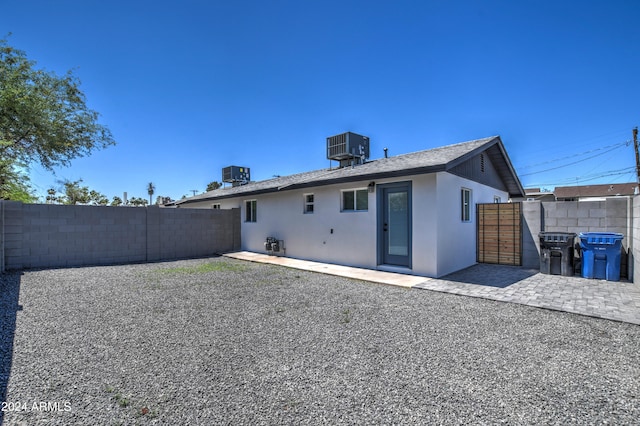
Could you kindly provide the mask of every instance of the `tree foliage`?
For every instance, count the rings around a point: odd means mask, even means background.
[[[128,205],[136,207],[143,207],[148,205],[148,201],[146,199],[142,198],[135,197],[131,197],[128,201]]]
[[[121,197],[114,196],[111,201],[103,194],[82,184],[84,180],[80,179],[75,181],[66,180],[59,182],[62,187],[58,190],[52,188],[48,189],[47,193],[46,202],[50,204],[85,205],[108,206],[124,206],[143,207],[148,205],[148,201],[144,198],[132,197],[124,203]]]
[[[21,171],[16,162],[0,158],[0,199],[20,201],[24,203],[31,203],[37,201],[37,198],[34,194],[29,184],[29,177],[22,171]]]
[[[162,205],[170,203],[174,201],[171,197],[163,196],[158,196],[156,199],[156,204],[158,205]]]
[[[149,182],[147,186],[147,192],[149,196],[149,204],[152,204],[152,199],[153,195],[155,192],[155,185],[151,182]]]
[[[213,181],[209,183],[206,188],[206,192],[212,191],[218,189],[222,186],[222,183],[215,181]]]
[[[36,63],[28,59],[25,52],[9,46],[6,40],[0,40],[0,160],[14,169],[20,165],[27,165],[36,162],[46,169],[51,170],[56,166],[69,166],[71,160],[88,155],[95,150],[116,144],[108,128],[98,123],[99,113],[87,107],[84,93],[79,89],[80,81],[69,71],[63,76],[35,68]],[[7,182],[13,182],[16,177],[3,168],[0,177],[0,187]]]
[[[60,182],[63,186],[62,190],[62,194],[58,194],[57,190],[53,188],[48,189],[46,201],[49,204],[85,205],[100,205],[105,206],[109,204],[109,201],[106,196],[94,190],[90,190],[87,186],[81,186],[82,179],[75,181],[71,181],[67,180]]]

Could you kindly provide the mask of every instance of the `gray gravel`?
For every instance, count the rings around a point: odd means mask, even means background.
[[[4,412],[4,424],[507,424],[637,424],[640,413],[640,326],[511,304],[420,290],[408,290],[269,265],[248,263],[225,258],[214,258],[155,264],[34,271],[0,276],[0,319],[2,323],[0,391],[15,410]]]

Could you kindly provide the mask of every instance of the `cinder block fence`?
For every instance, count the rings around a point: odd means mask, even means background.
[[[144,208],[138,207],[66,206],[58,205],[26,204],[9,201],[0,201],[0,270],[132,263],[200,257],[241,249],[241,217],[239,209],[173,209],[154,206]],[[640,258],[636,253],[640,246],[640,196],[611,198],[601,201],[569,202],[523,202],[523,267],[539,268],[539,232],[615,232],[623,234],[621,275],[636,283],[640,281]]]
[[[240,209],[223,210],[183,209],[160,208],[156,206],[142,207],[65,206],[60,205],[26,204],[8,201],[0,201],[1,229],[1,270],[133,263],[209,256],[222,252],[240,249]]]
[[[539,268],[539,255],[540,251],[538,233],[542,231],[551,232],[569,232],[578,234],[582,232],[610,232],[623,234],[621,264],[621,275],[627,278],[631,281],[638,282],[634,276],[635,273],[640,273],[640,269],[634,265],[636,257],[635,250],[640,247],[637,242],[640,235],[636,229],[640,226],[640,196],[632,197],[614,197],[599,201],[523,202],[523,266],[533,268]]]

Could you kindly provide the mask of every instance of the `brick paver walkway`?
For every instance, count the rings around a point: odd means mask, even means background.
[[[587,279],[577,276],[569,277],[541,274],[539,271],[507,266],[482,264],[477,265],[438,279],[429,279],[413,287],[417,288],[431,290],[525,305],[632,323],[640,325],[640,285],[624,281],[614,282],[603,280]]]

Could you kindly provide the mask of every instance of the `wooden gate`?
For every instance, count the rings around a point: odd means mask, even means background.
[[[486,263],[522,266],[522,239],[521,222],[522,203],[503,203],[477,204],[477,262]]]

